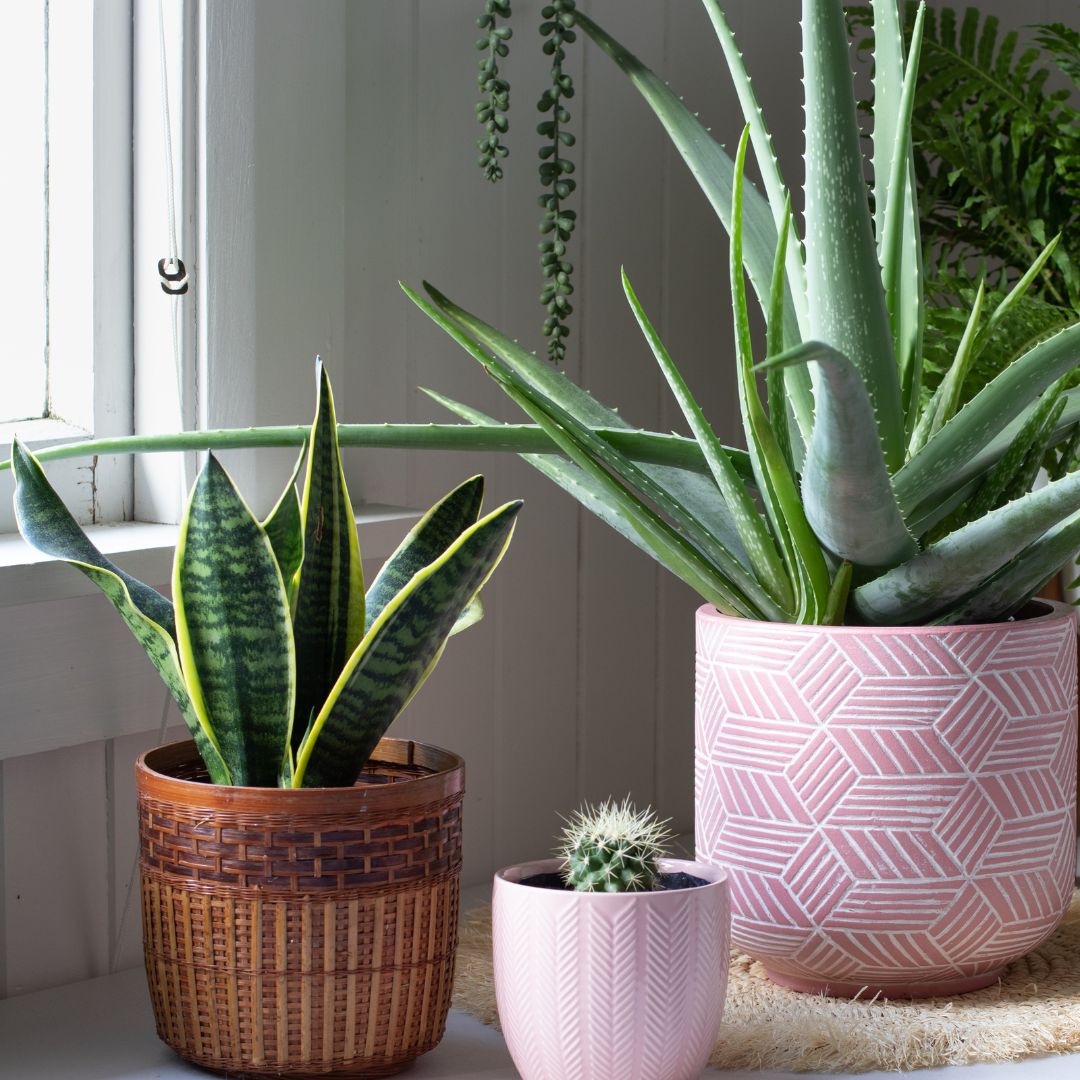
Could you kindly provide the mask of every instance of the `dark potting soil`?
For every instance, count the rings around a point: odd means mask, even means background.
[[[691,888],[706,885],[706,880],[681,872],[670,874],[661,874],[657,876],[656,880],[659,890],[675,890]],[[564,891],[574,891],[572,887],[567,884],[559,873],[543,873],[523,879],[517,883],[527,886]]]

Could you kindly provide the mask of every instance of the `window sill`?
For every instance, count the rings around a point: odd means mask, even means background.
[[[29,449],[35,450],[45,446],[59,445],[93,438],[92,433],[80,427],[57,418],[47,417],[36,419],[0,423],[0,450],[10,447],[16,434]]]
[[[34,549],[17,533],[0,534],[0,608],[94,594],[98,591],[95,585],[76,569]],[[125,571],[142,581],[157,586],[170,582],[178,525],[126,522],[85,527],[85,531],[99,549]],[[382,504],[363,504],[354,508],[361,551],[364,559],[385,560],[396,548],[407,531],[424,514],[421,510]]]

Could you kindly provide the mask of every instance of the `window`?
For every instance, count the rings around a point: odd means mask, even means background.
[[[6,341],[0,357],[0,422],[54,416],[87,430],[93,430],[93,290],[91,280],[93,241],[93,171],[94,97],[86,89],[93,86],[94,7],[79,0],[39,0],[9,6],[3,15],[9,47],[0,76],[5,100],[14,104],[7,111],[7,166],[0,175],[0,190],[5,208],[5,256],[0,268],[0,292]]]
[[[24,0],[3,6],[0,19],[5,47],[0,83],[4,98],[4,167],[0,172],[0,194],[4,206],[0,271],[0,456],[14,431],[33,449],[60,442],[130,433],[132,369],[131,88],[131,0]],[[132,517],[131,458],[57,462],[46,470],[81,523],[120,520]],[[11,473],[0,474],[0,533],[15,529],[10,503]]]

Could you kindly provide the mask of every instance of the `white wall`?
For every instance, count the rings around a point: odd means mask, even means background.
[[[488,377],[399,293],[398,278],[418,288],[424,278],[525,344],[540,351],[535,107],[547,70],[535,30],[543,0],[516,0],[508,73],[513,87],[505,181],[491,188],[476,167],[475,0],[205,0],[197,14],[209,30],[199,73],[202,114],[197,211],[208,228],[197,259],[199,406],[203,426],[307,422],[314,405],[313,357],[320,352],[330,368],[342,421],[445,421],[450,418],[416,389],[426,385],[509,420],[515,412]],[[610,795],[654,804],[681,832],[692,825],[692,662],[694,594],[519,460],[509,456],[350,450],[346,464],[353,500],[425,507],[467,476],[485,472],[490,506],[519,495],[527,501],[513,545],[486,593],[486,620],[451,643],[443,662],[394,731],[449,746],[467,759],[465,882],[478,883],[508,861],[546,855],[563,812]],[[155,740],[164,697],[152,669],[102,600],[81,597],[4,608],[0,619],[0,679],[7,690],[0,734],[0,997],[102,974],[117,933],[134,849],[133,758]],[[739,443],[724,233],[651,114],[607,57],[582,40],[567,59],[579,93],[571,102],[581,221],[570,246],[577,288],[566,372],[636,424],[661,430],[683,427],[620,293],[621,263],[722,438]],[[663,76],[729,146],[742,124],[708,20],[696,0],[584,0],[581,6]],[[727,4],[796,199],[802,176],[797,0],[732,0]],[[228,464],[259,508],[269,507],[288,474],[291,453],[271,452],[232,457]],[[1071,2],[1028,0],[1022,21],[1073,17]],[[94,741],[68,746],[47,740],[56,730],[86,731],[84,708],[94,713]],[[137,920],[124,948],[124,967],[139,963]],[[33,733],[38,724],[47,741],[15,743],[5,732]]]

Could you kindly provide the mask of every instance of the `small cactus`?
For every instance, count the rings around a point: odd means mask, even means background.
[[[657,859],[665,854],[664,845],[672,836],[650,808],[638,813],[626,798],[621,805],[609,800],[596,807],[585,806],[570,818],[557,854],[566,859],[565,879],[576,891],[597,892],[651,891],[658,873]]]

